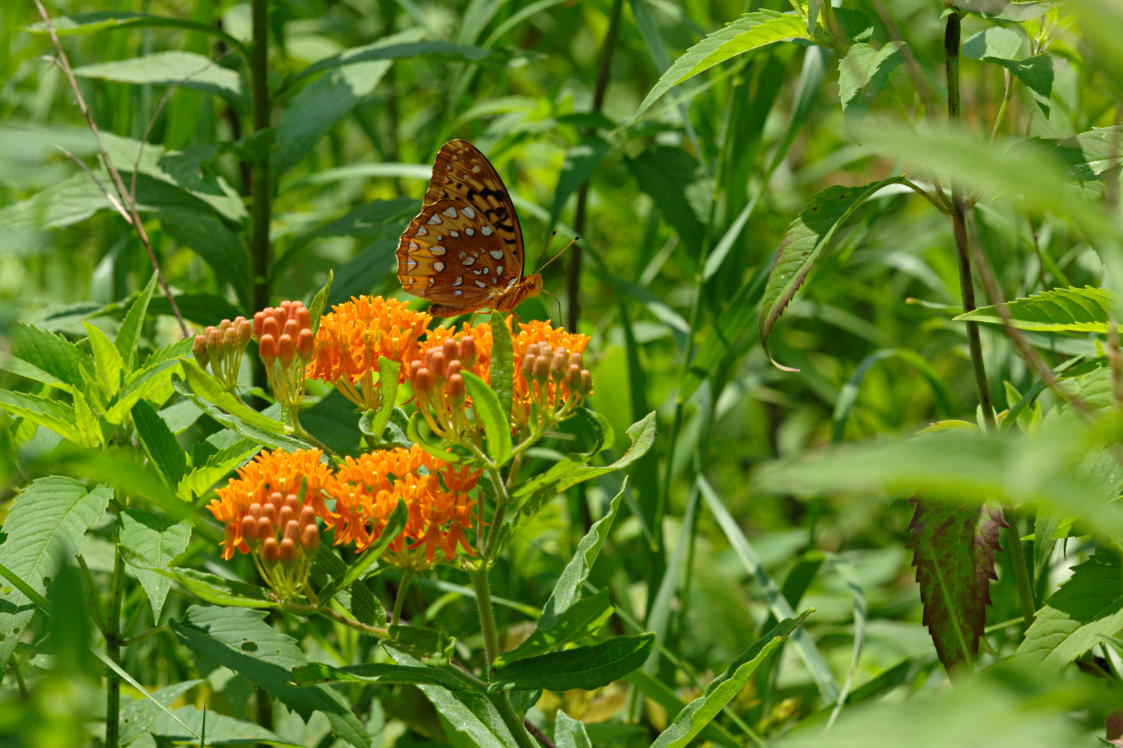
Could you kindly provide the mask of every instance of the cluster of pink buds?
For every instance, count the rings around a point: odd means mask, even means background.
[[[284,496],[279,491],[271,493],[264,504],[252,503],[240,521],[241,539],[249,548],[262,576],[282,600],[295,598],[305,586],[311,561],[320,543],[320,535],[314,507],[303,504],[294,492]],[[233,532],[235,528],[231,524],[226,531]]]
[[[467,389],[461,372],[469,370],[477,364],[484,363],[472,336],[465,336],[461,340],[449,339],[425,352],[423,359],[411,362],[409,377],[420,411],[434,434],[445,439],[454,440],[474,426],[466,416]]]
[[[542,341],[528,346],[521,360],[522,381],[516,384],[516,402],[520,406],[515,414],[521,425],[526,425],[535,431],[567,418],[592,390],[591,374],[584,366],[582,353],[570,352],[564,347],[553,348]]]
[[[240,315],[233,320],[225,319],[216,326],[208,326],[204,332],[195,336],[192,347],[193,353],[200,366],[205,370],[209,366],[214,376],[229,390],[233,391],[237,385],[238,375],[245,349],[251,338],[253,324]]]
[[[253,320],[253,336],[257,340],[259,354],[265,366],[269,383],[275,398],[286,410],[295,411],[299,408],[304,394],[306,366],[313,356],[314,336],[311,327],[311,314],[302,302],[285,300],[276,307],[265,309],[256,313]]]

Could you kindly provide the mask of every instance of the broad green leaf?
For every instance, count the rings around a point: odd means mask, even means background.
[[[1059,140],[1046,142],[1051,146],[1049,154],[1060,161],[1067,176],[1075,180],[1086,181],[1102,178],[1123,160],[1123,153],[1118,145],[1123,137],[1123,126],[1095,127],[1092,130]]]
[[[909,439],[887,438],[826,449],[764,465],[754,476],[753,485],[757,490],[801,496],[882,492],[899,495],[921,495],[928,499],[976,506],[992,501],[1015,506],[1025,502],[1036,502],[1065,517],[1078,517],[1081,524],[1091,532],[1117,542],[1123,541],[1123,508],[1115,503],[1116,490],[1089,471],[1086,462],[1089,454],[1102,447],[1102,438],[1074,421],[1056,421],[1052,428],[1028,436],[1009,432],[989,436],[965,429],[955,429]]]
[[[0,410],[19,416],[36,425],[53,431],[72,443],[81,444],[84,440],[83,436],[75,425],[75,416],[73,408],[53,399],[6,390],[0,390]]]
[[[93,357],[98,387],[103,398],[102,402],[108,401],[115,397],[121,386],[123,373],[125,366],[123,358],[113,343],[100,328],[88,322],[84,322]]]
[[[171,716],[158,712],[154,713],[146,729],[147,733],[158,738],[158,745],[198,745],[200,741],[195,735],[205,735],[206,745],[212,746],[233,745],[271,745],[303,748],[306,744],[287,740],[274,732],[252,722],[244,721],[209,709],[205,710],[192,705],[185,705],[171,710]],[[183,724],[191,729],[184,729]]]
[[[408,422],[406,432],[408,441],[421,447],[431,455],[447,462],[456,463],[462,459],[459,455],[430,441],[433,436],[426,437],[420,429],[424,419],[419,414],[414,413]]]
[[[246,307],[250,305],[249,293],[250,283],[250,257],[244,239],[216,216],[180,208],[166,208],[159,211],[157,215],[165,231],[178,242],[196,252],[211,268],[218,283],[231,288]],[[215,314],[212,318],[212,323],[226,315]]]
[[[1100,547],[1091,558],[1073,568],[1071,577],[1050,597],[1039,611],[1017,652],[1041,660],[1051,668],[1058,669],[1079,657],[1093,647],[1104,642],[1105,638],[1115,636],[1123,629],[1123,565],[1117,552]]]
[[[171,622],[172,629],[181,642],[199,656],[231,669],[265,690],[307,721],[315,710],[323,712],[330,722],[334,735],[359,748],[368,748],[371,740],[340,694],[323,686],[298,687],[289,684],[291,669],[308,663],[296,641],[264,622],[265,613],[253,610],[203,606],[193,606],[187,611],[190,625],[176,621]]]
[[[492,333],[492,354],[490,368],[490,385],[498,399],[501,412],[509,422],[513,396],[514,363],[513,358],[513,343],[510,331],[504,314],[498,311],[491,313],[490,326]]]
[[[1083,332],[1106,333],[1114,297],[1111,290],[1086,286],[1082,288],[1072,287],[1051,289],[1029,297],[1017,299],[1006,303],[1012,326],[1019,329],[1047,332]],[[996,306],[985,306],[955,317],[955,321],[970,321],[1001,325],[1005,324]]]
[[[587,181],[604,158],[611,150],[611,144],[603,138],[595,135],[585,135],[580,143],[567,151],[564,164],[558,178],[550,211],[549,225],[555,225],[570,196],[574,193]]]
[[[18,323],[13,326],[12,343],[15,355],[65,384],[67,391],[78,392],[85,390],[86,380],[84,360],[86,356],[72,343],[60,335],[25,323]]]
[[[1054,79],[1054,74],[1052,57],[1048,53],[1019,60],[1011,60],[985,57],[984,61],[991,62],[1007,69],[1020,81],[1025,85],[1044,114],[1048,116],[1050,112],[1050,102]]]
[[[209,456],[205,463],[194,468],[181,479],[176,490],[179,497],[185,501],[190,501],[210,490],[217,482],[250,459],[260,450],[261,444],[255,440],[241,439]]]
[[[985,18],[1015,22],[1019,23],[1037,18],[1047,13],[1056,4],[1050,0],[1033,0],[1025,2],[1010,0],[955,0],[954,6],[961,9],[977,14]]]
[[[689,49],[670,66],[643,100],[636,113],[637,118],[669,90],[712,67],[733,57],[782,40],[808,39],[803,19],[796,15],[781,14],[775,11],[762,10],[744,14],[723,28],[708,35]]]
[[[342,667],[335,667],[325,664],[314,663],[294,668],[292,676],[299,685],[336,682],[359,682],[377,685],[416,684],[439,685],[451,690],[478,690],[476,683],[455,668],[441,668],[423,665],[419,666],[401,665],[386,663],[371,663]]]
[[[644,150],[637,157],[627,160],[627,165],[641,190],[650,196],[656,209],[676,232],[683,243],[695,251],[699,250],[704,234],[704,221],[709,211],[709,203],[713,189],[698,159],[680,147],[658,145]]]
[[[173,376],[179,369],[180,362],[175,360],[165,360],[152,364],[146,363],[144,367],[128,376],[115,401],[106,412],[104,417],[110,424],[119,424],[139,401],[167,387]],[[168,393],[161,399],[166,399]]]
[[[652,744],[652,748],[685,748],[747,684],[757,670],[781,645],[804,620],[809,612],[805,612],[796,618],[784,620],[755,642],[727,667],[725,671],[709,684],[704,694],[688,704]]]
[[[1020,58],[1022,49],[1026,44],[1026,34],[1013,26],[994,25],[981,30],[963,41],[961,47],[962,56],[975,59],[983,59],[988,58],[1004,60],[1014,60]]]
[[[462,375],[472,402],[472,408],[478,423],[482,424],[485,432],[488,456],[495,466],[502,466],[510,457],[512,449],[510,421],[503,411],[497,395],[485,381],[468,371],[463,371]]]
[[[171,585],[171,580],[146,568],[151,566],[166,567],[170,561],[185,550],[191,534],[191,527],[189,522],[172,523],[149,513],[132,509],[121,512],[120,542],[125,549],[125,559],[135,565],[134,571],[151,604],[154,621],[159,622],[162,608]]]
[[[674,688],[642,669],[637,669],[624,679],[646,697],[659,705],[670,715],[678,715],[686,705]],[[712,721],[704,726],[698,737],[714,744],[726,748],[741,748],[743,742],[734,737],[720,722]]]
[[[583,585],[587,578],[613,525],[620,508],[626,487],[626,480],[621,489],[613,498],[605,515],[595,522],[578,544],[575,554],[560,574],[539,618],[536,631],[544,634],[559,625],[564,613],[580,599]]]
[[[536,689],[563,690],[574,689],[595,690],[623,677],[643,664],[654,648],[654,634],[618,636],[597,644],[517,660],[495,668],[492,677],[492,687],[512,689]]]
[[[85,393],[77,392],[73,396],[74,423],[78,430],[80,438],[79,444],[89,447],[99,447],[105,445],[105,436],[102,430],[97,417],[87,399]]]
[[[843,110],[849,121],[859,120],[865,113],[871,100],[877,96],[886,86],[890,74],[903,60],[901,48],[905,46],[902,41],[892,41],[877,49],[868,44],[858,43],[851,46],[846,55],[839,63],[839,95]]]
[[[140,400],[133,407],[131,412],[138,436],[145,451],[151,461],[169,481],[170,485],[175,486],[183,477],[186,471],[186,454],[167,425],[147,402]]]
[[[125,368],[131,370],[135,364],[144,320],[157,283],[157,277],[154,272],[135,300],[129,307],[115,338],[115,343],[125,363]]]
[[[108,10],[82,13],[52,18],[52,25],[59,36],[83,35],[104,30],[156,27],[165,27],[185,29],[219,37],[231,47],[247,53],[242,42],[214,25],[179,18],[123,11]],[[41,23],[34,23],[28,30],[39,33],[46,33],[46,27]]]
[[[52,575],[57,559],[71,559],[78,551],[86,531],[105,514],[112,492],[107,486],[98,486],[91,490],[76,480],[59,476],[50,476],[33,481],[18,494],[3,524],[6,538],[0,548],[0,563],[18,576],[37,592],[45,592],[44,577]],[[6,586],[0,590],[0,628],[5,634],[0,640],[0,664],[6,664],[34,612],[26,596],[17,589]]]
[[[567,644],[595,635],[612,615],[615,609],[609,599],[608,590],[601,590],[593,596],[581,599],[562,612],[550,628],[541,631],[537,630],[525,641],[514,650],[502,654],[493,662],[496,668],[511,662],[559,650]]]
[[[760,305],[759,320],[759,332],[761,344],[772,363],[779,368],[791,371],[789,367],[782,366],[773,359],[767,345],[771,331],[788,304],[799,289],[822,252],[828,246],[836,231],[860,207],[877,192],[887,185],[902,183],[903,177],[891,177],[886,179],[855,187],[832,186],[816,194],[810,203],[790,225],[777,250]]]
[[[910,537],[907,546],[912,549],[924,612],[923,621],[928,628],[940,660],[949,671],[972,664],[977,656],[979,643],[985,627],[990,581],[996,579],[995,556],[999,548],[999,529],[1005,525],[1000,508],[991,506],[973,506],[951,505],[920,499],[914,501],[916,509],[909,527]]]
[[[487,746],[491,748],[518,748],[520,744],[515,741],[499,713],[486,695],[470,690],[452,691],[442,686],[419,683],[418,687],[436,709],[449,736],[455,745],[474,746]],[[423,667],[424,663],[406,652],[387,644],[385,648],[400,666]]]
[[[555,715],[554,734],[554,740],[557,748],[593,748],[584,724],[578,720],[574,719],[561,710],[558,710]]]
[[[138,84],[155,84],[178,85],[217,94],[242,111],[248,111],[248,98],[237,72],[221,66],[209,57],[186,51],[164,51],[145,56],[81,66],[74,69],[75,76]],[[124,168],[124,164],[118,164],[119,168]]]
[[[166,714],[174,721],[174,714],[168,707],[183,696],[187,692],[201,684],[203,680],[188,680],[149,692],[143,689],[139,689],[142,695],[134,700],[122,700],[120,715],[120,740],[122,745],[129,745],[148,733],[155,723],[158,714]],[[192,729],[186,722],[179,726],[180,730],[186,732]],[[199,732],[194,737],[198,740]]]

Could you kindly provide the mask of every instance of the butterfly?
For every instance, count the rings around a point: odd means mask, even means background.
[[[410,223],[401,236],[397,250],[398,278],[406,292],[433,302],[429,310],[434,316],[449,317],[486,308],[504,312],[513,310],[522,300],[542,292],[541,274],[524,277],[524,248],[522,232],[513,202],[498,173],[481,151],[467,141],[455,139],[444,144],[437,155],[421,211]]]

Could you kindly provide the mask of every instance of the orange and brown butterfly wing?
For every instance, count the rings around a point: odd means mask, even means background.
[[[402,234],[397,251],[399,279],[407,292],[435,303],[429,311],[438,316],[451,316],[490,306],[512,286],[522,280],[524,257],[521,230],[513,203],[498,174],[479,150],[462,139],[445,143],[438,154],[422,209]]]

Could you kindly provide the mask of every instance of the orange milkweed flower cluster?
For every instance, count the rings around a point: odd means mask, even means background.
[[[429,314],[410,310],[404,302],[380,297],[360,296],[335,306],[319,320],[314,354],[306,372],[307,377],[328,381],[359,407],[375,410],[379,404],[379,392],[375,385],[375,378],[379,371],[379,359],[383,356],[393,361],[402,362],[414,355],[418,338],[423,334],[432,318]]]
[[[434,457],[417,446],[361,454],[358,458],[347,457],[336,473],[335,491],[338,520],[337,543],[354,542],[356,549],[361,551],[379,538],[398,502],[404,502],[409,512],[404,530],[389,543],[383,557],[395,565],[416,569],[428,568],[436,562],[439,550],[444,560],[452,561],[460,548],[470,555],[473,551],[465,533],[475,525],[474,500],[468,496],[479,480],[480,472],[464,467],[458,468]]]

